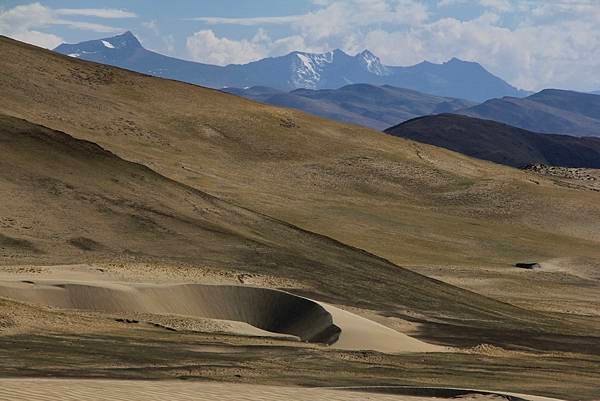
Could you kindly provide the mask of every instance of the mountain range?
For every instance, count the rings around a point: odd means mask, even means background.
[[[572,91],[552,89],[546,89],[525,98],[506,97],[499,99],[492,99],[478,105],[457,112],[457,113],[479,118],[497,121],[517,127],[536,132],[547,133],[556,133],[580,136],[600,136],[600,95]]]
[[[352,83],[365,83],[375,85],[391,85],[440,96],[462,98],[478,102],[493,98],[507,96],[527,96],[527,92],[518,89],[490,73],[477,63],[464,61],[454,58],[442,64],[435,64],[426,61],[412,66],[404,67],[384,65],[377,56],[367,50],[352,56],[338,49],[326,53],[318,54],[295,51],[284,56],[267,58],[245,64],[220,66],[193,62],[170,57],[145,49],[134,35],[129,31],[117,36],[73,44],[61,44],[54,51],[74,57],[116,66],[151,75],[173,79],[214,88],[265,86],[287,91],[300,88],[313,89],[335,89]]]
[[[453,114],[439,114],[441,115],[419,117],[387,129],[385,133],[449,149],[473,157],[516,167],[522,167],[532,164],[545,164],[554,166],[600,168],[600,138],[590,137],[577,137],[565,135],[543,134],[532,132],[494,121]]]
[[[475,105],[467,100],[430,95],[412,90],[394,87],[389,85],[377,86],[366,84],[353,84],[344,86],[338,89],[323,89],[319,90],[305,89],[298,89],[288,92],[278,90],[273,88],[257,86],[245,89],[237,88],[227,88],[223,91],[272,105],[298,109],[316,115],[338,121],[352,123],[382,130],[400,122],[424,115],[447,112],[452,112]]]

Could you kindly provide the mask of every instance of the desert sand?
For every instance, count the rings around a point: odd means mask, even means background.
[[[99,280],[75,281],[33,278],[0,281],[0,297],[31,304],[61,309],[123,314],[133,316],[139,314],[150,314],[218,320],[244,324],[230,327],[236,335],[284,336],[289,339],[330,345],[334,348],[349,350],[374,350],[384,352],[443,352],[445,348],[425,343],[375,322],[331,305],[295,295],[288,292],[261,287],[237,285],[211,285],[194,283],[172,284],[119,282]],[[66,268],[66,277],[73,277],[73,269]],[[55,271],[53,277],[61,277]],[[85,276],[83,270],[78,276]],[[93,274],[89,273],[87,277],[92,278]]]
[[[312,388],[205,382],[90,380],[23,379],[22,379],[1,379],[0,384],[0,401],[21,400],[40,401],[61,399],[62,400],[149,400],[225,400],[238,401],[261,400],[265,401],[276,400],[306,401],[319,400],[342,401],[361,401],[365,400],[380,401],[434,401],[452,397],[453,391],[448,389],[448,397],[434,397],[373,393],[348,389]],[[474,391],[460,396],[463,401],[498,401],[507,399],[505,394],[478,394]],[[549,398],[514,394],[516,400],[543,401],[559,401]]]

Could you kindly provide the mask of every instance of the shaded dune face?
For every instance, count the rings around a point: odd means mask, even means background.
[[[248,287],[188,284],[155,286],[145,285],[134,286],[116,285],[101,287],[82,284],[42,284],[21,283],[0,288],[0,297],[6,297],[20,301],[47,305],[51,307],[115,313],[145,313],[179,315],[194,317],[239,321],[270,332],[297,336],[301,341],[332,344],[339,338],[340,330],[333,322],[332,315],[316,302],[284,292],[270,289]]]

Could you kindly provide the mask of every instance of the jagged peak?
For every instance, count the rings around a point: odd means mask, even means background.
[[[142,47],[142,46],[138,39],[132,32],[128,30],[122,34],[107,38],[102,39],[102,40],[110,43],[114,46],[118,48],[129,47]]]
[[[366,67],[368,71],[374,74],[379,75],[384,75],[388,74],[388,70],[381,62],[379,58],[367,49],[366,49],[354,56],[361,61]]]
[[[370,58],[374,58],[379,59],[378,57],[369,50],[368,49],[364,49],[364,50],[356,55],[356,57]]]

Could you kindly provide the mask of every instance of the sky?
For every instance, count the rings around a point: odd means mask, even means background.
[[[367,48],[388,65],[412,65],[425,60],[440,63],[455,57],[478,62],[491,72],[522,89],[537,90],[549,87],[585,91],[600,90],[600,0],[288,0],[180,0],[162,1],[140,0],[51,0],[35,2],[12,0],[0,0],[0,34],[47,48],[53,48],[63,42],[70,43],[107,37],[131,30],[146,48],[179,58],[215,64],[244,63],[265,57],[283,55],[293,51],[324,52],[339,48],[353,55]]]

